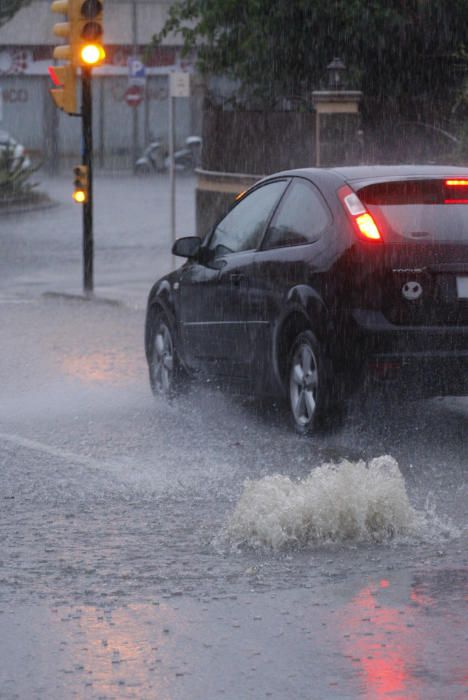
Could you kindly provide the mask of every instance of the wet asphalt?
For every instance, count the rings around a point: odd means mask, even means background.
[[[1,357],[0,456],[0,698],[233,698],[339,698],[456,700],[466,697],[467,620],[467,526],[468,399],[463,397],[366,406],[355,403],[343,428],[305,440],[291,433],[282,406],[268,408],[250,399],[231,396],[223,387],[198,385],[171,404],[150,395],[143,349],[144,300],[152,280],[169,264],[165,209],[167,181],[100,176],[96,237],[96,276],[99,295],[125,302],[115,305],[42,296],[47,291],[80,291],[79,219],[73,205],[63,204],[45,211],[0,219],[3,250],[0,289]],[[397,461],[405,496],[424,521],[418,535],[364,541],[315,539],[296,547],[277,550],[231,541],[225,531],[249,480],[259,482],[279,473],[298,483],[324,463],[365,460],[388,454]],[[193,225],[193,179],[180,182],[180,222],[185,234]],[[350,480],[330,495],[350,503],[360,485]],[[47,181],[48,190],[59,200],[65,195],[66,182]],[[259,500],[249,516],[254,526],[267,502]],[[290,500],[292,513],[299,501]]]

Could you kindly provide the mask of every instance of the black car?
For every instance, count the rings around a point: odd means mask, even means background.
[[[206,374],[223,383],[235,383],[257,394],[288,398],[294,425],[301,432],[309,431],[338,412],[349,393],[363,385],[397,386],[412,396],[468,394],[468,168],[441,166],[361,166],[329,169],[303,169],[278,173],[266,178],[241,195],[230,210],[203,240],[197,237],[180,238],[174,245],[173,254],[188,258],[183,266],[159,280],[149,294],[146,322],[146,353],[153,392],[170,395],[178,390],[191,374]]]

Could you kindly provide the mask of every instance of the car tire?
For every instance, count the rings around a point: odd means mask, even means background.
[[[295,339],[290,351],[287,366],[287,385],[289,408],[291,418],[294,429],[301,435],[311,434],[319,430],[329,429],[337,424],[343,414],[333,393],[332,386],[332,371],[317,339],[312,331],[307,330],[300,333]]]
[[[172,398],[179,394],[184,385],[186,374],[177,355],[174,333],[172,325],[164,314],[158,312],[154,318],[149,363],[149,373],[151,389],[154,395],[168,398]]]

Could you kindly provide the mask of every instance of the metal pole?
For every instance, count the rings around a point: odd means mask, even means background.
[[[104,168],[105,162],[104,163],[105,157],[105,128],[104,130],[105,117],[104,113],[105,107],[104,82],[105,80],[102,76],[99,80],[99,153],[98,151],[99,159],[99,166],[101,169]]]
[[[169,86],[169,156],[170,182],[170,223],[171,239],[172,245],[175,241],[176,237],[175,229],[176,225],[175,216],[176,218],[175,203],[175,182],[174,143],[174,116],[175,100],[172,94],[171,83]],[[173,267],[175,264],[175,260],[173,257]],[[169,83],[171,82],[170,75],[169,77]]]
[[[320,149],[320,114],[317,108],[316,115],[316,140],[315,138],[316,146],[316,167],[320,167],[321,156]]]
[[[145,82],[144,91],[144,144],[149,144],[151,140],[150,136],[149,121],[149,79],[147,78]]]
[[[86,200],[83,205],[83,285],[84,293],[88,295],[92,294],[94,286],[93,281],[93,255],[94,251],[93,238],[93,182],[92,161],[93,145],[92,122],[92,90],[91,69],[83,66],[82,71],[82,129],[83,165],[87,166],[88,170],[88,195]]]
[[[136,162],[138,158],[139,125],[138,121],[139,113],[138,106],[134,106],[132,110],[132,164],[133,172],[136,173]],[[132,51],[134,60],[137,58],[137,11],[136,0],[133,0],[132,5],[132,42],[133,46]]]

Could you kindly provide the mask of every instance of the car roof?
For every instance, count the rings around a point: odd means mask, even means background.
[[[293,175],[307,177],[317,181],[327,178],[327,174],[337,176],[344,181],[351,183],[355,186],[360,186],[380,182],[410,179],[443,179],[451,177],[461,177],[468,178],[468,167],[462,167],[458,165],[441,165],[413,164],[411,165],[370,165],[348,166],[328,168],[305,168],[278,173],[277,175]]]
[[[342,176],[349,182],[374,182],[381,181],[419,178],[436,179],[441,179],[458,176],[468,177],[468,168],[458,166],[442,165],[413,165],[377,166],[361,166],[332,168],[333,171]]]

